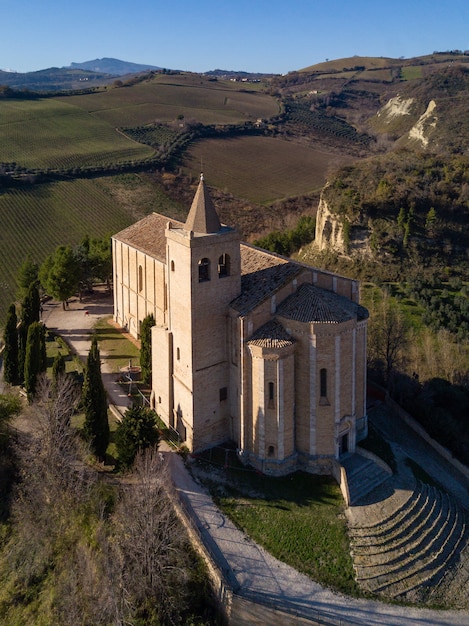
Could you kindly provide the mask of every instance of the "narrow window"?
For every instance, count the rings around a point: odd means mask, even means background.
[[[138,292],[141,292],[143,289],[143,269],[141,265],[139,265],[138,268]]]
[[[178,347],[177,346],[176,355],[177,360],[180,360],[180,348]]]
[[[227,386],[222,388],[220,388],[219,392],[219,396],[220,402],[227,400],[228,394]]]
[[[211,280],[210,279],[210,261],[208,258],[204,258],[199,260],[198,264],[199,274],[199,282],[203,282]]]
[[[175,264],[173,259],[171,262],[171,271],[174,272],[175,270]]]
[[[320,371],[320,397],[323,398],[327,398],[327,369],[323,368]]]
[[[268,408],[274,408],[275,404],[275,387],[273,382],[269,382],[268,385]]]
[[[274,446],[269,446],[268,449],[268,457],[274,457],[275,454],[275,450]]]
[[[274,384],[273,382],[269,382],[269,400],[274,400]]]
[[[229,276],[230,274],[230,258],[228,254],[223,254],[219,257],[218,264],[218,274],[220,278],[222,277]]]

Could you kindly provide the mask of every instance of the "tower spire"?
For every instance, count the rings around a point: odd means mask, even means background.
[[[214,205],[212,201],[208,190],[205,185],[203,173],[201,173],[198,187],[188,215],[185,224],[185,229],[194,232],[204,234],[212,234],[218,232],[221,228],[221,224]]]

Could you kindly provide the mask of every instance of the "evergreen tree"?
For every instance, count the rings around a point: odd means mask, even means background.
[[[25,362],[24,365],[24,382],[29,401],[35,394],[37,386],[38,375],[45,370],[45,363],[44,359],[45,349],[45,330],[43,325],[38,322],[33,322],[29,327],[27,336]]]
[[[152,313],[151,315],[146,316],[142,322],[140,336],[141,342],[140,361],[142,377],[143,382],[147,384],[151,383],[152,367],[151,330],[151,329],[155,324],[155,319]]]
[[[21,306],[21,322],[18,335],[18,343],[19,347],[18,360],[18,371],[20,380],[24,380],[24,370],[26,354],[28,331],[31,324],[40,320],[40,308],[39,285],[35,279],[29,286]]]
[[[52,367],[52,388],[54,396],[55,396],[65,375],[65,367],[66,369],[65,360],[63,356],[60,352],[55,356]]]
[[[85,414],[84,433],[86,438],[90,443],[93,453],[100,459],[104,459],[106,450],[109,442],[109,426],[107,412],[107,400],[101,374],[100,353],[96,336],[93,336],[91,347],[88,356],[85,371],[82,395],[82,402]]]
[[[14,304],[11,304],[8,311],[4,333],[4,341],[5,345],[4,354],[4,378],[5,382],[12,384],[18,380],[19,373],[18,366],[18,340],[17,321],[16,308]]]
[[[59,246],[54,253],[45,260],[39,271],[39,276],[41,283],[51,296],[63,303],[63,307],[65,310],[65,302],[75,291],[78,285],[80,277],[80,267],[79,262],[70,246]]]
[[[56,384],[60,377],[65,374],[65,360],[62,354],[59,352],[55,357],[53,362],[52,371],[52,378],[55,384]]]
[[[120,463],[123,467],[127,468],[131,467],[138,452],[140,452],[149,447],[158,445],[159,441],[159,434],[156,428],[156,413],[147,407],[135,406],[126,411],[122,420],[119,424],[115,434],[116,446]]]
[[[27,294],[31,283],[38,281],[38,267],[37,263],[33,263],[30,257],[28,255],[20,267],[18,271],[17,277],[18,291],[18,298],[23,299]]]

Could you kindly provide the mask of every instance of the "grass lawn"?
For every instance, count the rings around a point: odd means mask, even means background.
[[[47,331],[46,340],[47,364],[47,374],[48,378],[52,379],[52,368],[55,357],[60,353],[64,357],[65,363],[65,369],[66,373],[72,373],[76,372],[80,375],[83,371],[83,365],[79,358],[71,354],[69,347],[63,339],[58,335],[50,331]]]
[[[315,476],[310,474],[299,472],[287,477],[277,478],[263,476],[241,468],[229,470],[224,475],[229,483],[207,481],[219,507],[244,531],[255,541],[266,548],[272,555],[327,587],[352,595],[358,595],[359,591],[355,581],[344,514],[344,504],[339,487],[332,478]]]
[[[111,367],[113,372],[119,373],[121,367],[128,366],[130,360],[132,361],[132,365],[137,366],[140,362],[140,349],[122,333],[122,331],[110,323],[111,317],[101,318],[97,323],[95,327],[100,353],[104,355]]]

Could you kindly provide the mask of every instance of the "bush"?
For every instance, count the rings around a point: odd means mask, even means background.
[[[156,413],[152,410],[144,407],[134,406],[126,412],[115,433],[115,441],[120,465],[124,468],[130,468],[135,460],[137,453],[149,447],[158,445],[160,439],[159,434],[156,428]]]

